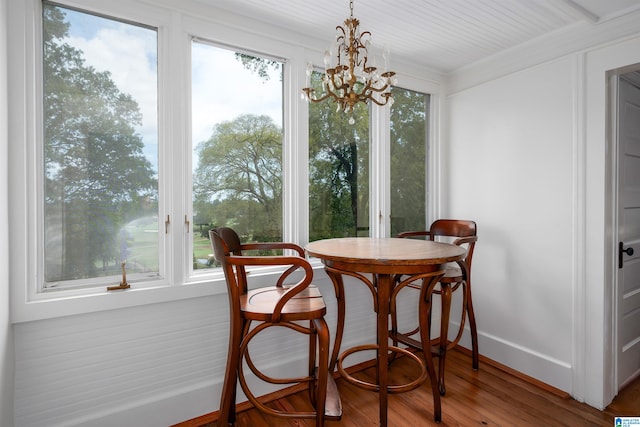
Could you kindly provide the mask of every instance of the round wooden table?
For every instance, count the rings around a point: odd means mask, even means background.
[[[334,370],[336,365],[346,380],[364,388],[379,392],[380,414],[380,426],[387,426],[387,406],[389,393],[408,391],[415,388],[425,381],[427,372],[431,382],[434,399],[434,418],[438,423],[441,418],[440,396],[431,351],[425,351],[424,376],[404,386],[389,385],[388,374],[389,351],[399,352],[409,355],[422,364],[422,360],[403,349],[389,345],[389,320],[390,302],[394,288],[396,275],[409,275],[415,280],[426,278],[432,281],[429,292],[444,272],[443,265],[464,258],[465,249],[453,244],[421,240],[394,238],[359,238],[353,237],[322,240],[309,243],[305,249],[310,256],[320,258],[334,285],[337,300],[338,316],[335,341],[331,359],[330,369]],[[370,288],[374,302],[374,309],[377,314],[377,335],[378,343],[356,347],[347,350],[340,356],[340,351],[346,311],[343,276],[356,277]],[[341,368],[341,360],[355,351],[377,349],[377,384],[372,384],[353,378]],[[429,339],[429,328],[424,328],[425,339]],[[363,274],[370,274],[371,280]]]

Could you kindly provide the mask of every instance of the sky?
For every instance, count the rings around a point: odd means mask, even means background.
[[[241,62],[236,59],[233,51],[216,47],[209,44],[195,42],[192,46],[192,92],[193,142],[205,141],[211,134],[213,124],[231,120],[239,115],[248,113],[269,115],[277,125],[282,126],[282,84],[280,76],[275,71],[270,71],[270,77],[266,81],[262,79],[254,72],[245,69]]]
[[[142,125],[136,128],[136,132],[141,135],[145,146],[145,154],[157,172],[158,110],[158,93],[157,34],[155,30],[90,15],[65,9],[66,19],[70,24],[68,43],[83,52],[85,63],[99,71],[109,71],[114,82],[123,93],[130,94],[138,103],[142,116]],[[282,84],[280,76],[272,72],[269,81],[263,80],[255,73],[245,69],[230,50],[215,47],[210,44],[194,42],[187,49],[191,48],[192,110],[192,123],[187,129],[192,135],[193,146],[209,137],[215,124],[233,119],[239,115],[248,113],[269,115],[277,125],[282,126]]]

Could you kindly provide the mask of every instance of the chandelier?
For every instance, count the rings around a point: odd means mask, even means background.
[[[393,103],[393,97],[390,89],[396,82],[395,72],[389,71],[379,72],[377,68],[367,56],[370,45],[371,34],[369,31],[359,32],[359,20],[353,17],[353,1],[350,1],[350,17],[344,21],[344,26],[336,26],[336,44],[324,53],[325,72],[322,78],[323,93],[318,95],[314,89],[310,87],[303,88],[304,97],[311,102],[320,102],[330,98],[338,104],[338,109],[347,112],[352,112],[355,105],[359,102],[367,103],[371,101],[380,106]],[[311,64],[307,69],[307,76],[308,82],[313,69]],[[384,55],[385,67],[387,69],[388,55],[385,49]],[[335,57],[336,63],[332,63]]]

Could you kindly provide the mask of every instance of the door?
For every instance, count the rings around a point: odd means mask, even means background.
[[[640,374],[640,84],[636,85],[623,74],[618,83],[618,106],[617,110],[618,128],[618,233],[619,240],[618,255],[617,312],[617,378],[618,390]]]

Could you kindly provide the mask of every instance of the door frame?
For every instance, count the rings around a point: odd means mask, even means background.
[[[616,210],[613,205],[611,195],[616,176],[612,152],[614,148],[610,130],[610,98],[608,74],[612,71],[640,62],[640,37],[636,37],[600,47],[576,55],[577,72],[576,131],[579,144],[577,164],[577,173],[579,200],[577,212],[577,278],[574,296],[573,379],[573,396],[578,400],[603,410],[616,395],[613,328],[614,292],[615,270],[617,230],[613,228]]]
[[[613,164],[612,169],[613,175],[611,184],[613,188],[611,192],[611,206],[613,210],[612,218],[613,250],[617,257],[619,237],[619,211],[620,195],[619,180],[620,168],[619,159],[620,155],[619,136],[619,94],[620,82],[623,76],[631,72],[640,71],[640,62],[609,71],[607,75],[608,84],[607,91],[609,113],[607,115],[609,150],[611,154]],[[613,344],[611,348],[613,367],[613,391],[617,394],[621,387],[621,383],[618,377],[619,354],[618,350],[619,342],[619,305],[619,268],[613,267],[612,287],[612,332]],[[640,81],[633,81],[634,86],[640,87]],[[617,265],[617,259],[613,263]]]

